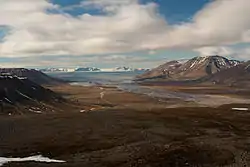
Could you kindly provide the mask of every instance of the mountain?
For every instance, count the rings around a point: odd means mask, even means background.
[[[17,113],[32,112],[36,113],[47,112],[48,110],[52,111],[48,104],[59,103],[57,102],[63,101],[65,100],[55,93],[33,82],[26,78],[19,77],[6,74],[2,74],[1,76],[0,74],[0,105],[1,109],[0,114],[9,113],[19,112]],[[47,103],[47,105],[44,104]]]
[[[133,69],[133,71],[138,72],[146,72],[150,70],[151,69],[145,68],[137,68]]]
[[[161,65],[158,67],[148,71],[145,73],[139,76],[137,76],[137,79],[145,80],[146,79],[163,78],[165,78],[165,76],[166,76],[168,72],[173,72],[173,71],[181,66],[181,63],[177,61],[171,61],[166,63],[162,65]]]
[[[82,72],[99,72],[102,70],[100,68],[92,67],[84,67],[82,68],[78,68],[74,71],[79,72],[81,71]]]
[[[40,70],[37,70],[45,73],[56,72],[128,72],[132,71],[139,72],[144,72],[149,71],[149,69],[143,68],[133,68],[135,69],[128,67],[124,67],[108,68],[102,68],[104,69],[93,67],[82,67],[78,68],[50,68],[38,69]]]
[[[71,68],[43,68],[45,69],[40,69],[37,71],[46,72],[44,73],[51,72],[73,72],[77,69]]]
[[[179,61],[171,61],[164,64],[144,74],[137,77],[137,80],[159,79],[170,80],[195,80],[199,79],[203,77],[209,76],[218,72],[222,70],[231,68],[236,66],[241,63],[240,62],[235,60],[230,60],[224,57],[218,56],[209,56],[205,57],[196,57],[191,59],[184,63],[180,63]]]
[[[215,84],[220,84],[232,86],[245,87],[250,87],[250,61],[243,63],[228,69],[223,70],[210,76],[204,78],[202,79],[206,82],[209,82]]]
[[[129,67],[116,67],[114,70],[114,71],[119,72],[133,71],[133,69]]]
[[[38,84],[47,85],[54,85],[65,84],[66,82],[62,80],[51,77],[45,74],[40,71],[34,70],[34,69],[16,68],[0,68],[0,75],[10,75],[24,78],[28,78],[29,80]]]

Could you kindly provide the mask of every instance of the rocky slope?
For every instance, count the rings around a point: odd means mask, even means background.
[[[145,73],[139,76],[137,76],[137,79],[143,79],[141,80],[148,79],[160,78],[164,78],[170,73],[171,73],[182,65],[180,62],[176,61],[171,61],[166,63],[162,65],[161,65],[158,67],[148,71]]]
[[[36,113],[51,112],[52,110],[48,105],[50,104],[57,103],[64,100],[59,96],[55,93],[33,82],[26,78],[9,75],[1,75],[0,78],[0,114],[16,114],[29,113],[31,112]]]
[[[209,76],[218,72],[222,70],[231,68],[240,64],[240,61],[230,60],[224,57],[218,56],[209,56],[207,57],[196,57],[187,61],[188,62],[182,63],[177,62],[179,61],[174,61],[168,62],[146,73],[142,75],[137,77],[138,80],[144,80],[160,78],[166,80],[176,80],[180,81],[187,80],[195,80],[199,79],[203,77]]]
[[[221,70],[221,71],[210,76],[204,78],[202,79],[206,82],[209,82],[215,84],[221,84],[233,86],[244,87],[250,87],[250,61],[243,63],[233,67],[225,70]]]
[[[28,78],[29,80],[38,84],[47,85],[55,85],[62,84],[66,83],[66,82],[59,79],[53,78],[39,71],[33,69],[17,68],[0,68],[0,75],[10,75],[24,78]]]

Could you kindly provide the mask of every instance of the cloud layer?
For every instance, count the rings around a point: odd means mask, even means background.
[[[207,48],[207,53],[210,47],[218,47],[229,44],[236,44],[242,42],[250,42],[250,0],[220,0],[214,1],[207,5],[194,16],[191,21],[175,25],[169,25],[166,19],[159,14],[157,4],[153,3],[142,4],[135,0],[86,0],[77,6],[69,7],[65,9],[46,0],[0,0],[0,26],[9,27],[8,32],[0,44],[0,57],[12,57],[52,55],[83,55],[123,53],[144,50],[170,49],[175,48],[180,49],[184,48],[202,51],[198,48]],[[103,15],[91,15],[87,13],[79,16],[72,16],[62,11],[76,8],[74,7],[93,8],[103,11]]]

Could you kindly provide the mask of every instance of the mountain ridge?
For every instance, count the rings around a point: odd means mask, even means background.
[[[205,78],[203,80],[208,83],[218,84],[222,84],[231,86],[246,87],[250,87],[250,61],[249,61],[242,63],[229,69],[223,70],[219,72]]]
[[[31,81],[27,78],[4,74],[0,74],[0,104],[1,110],[0,114],[15,114],[20,113],[18,114],[29,113],[46,113],[51,112],[54,110],[50,107],[50,103],[52,105],[64,100],[62,97],[50,90],[43,87],[36,83]]]
[[[45,85],[57,85],[64,84],[67,82],[60,79],[54,78],[47,75],[40,71],[38,71],[34,69],[16,68],[0,68],[0,75],[8,75],[20,77],[27,78],[31,81],[32,81],[38,84]]]
[[[157,67],[141,75],[136,77],[137,82],[138,81],[142,81],[154,79],[159,79],[169,81],[167,80],[171,81],[178,80],[176,81],[194,80],[198,80],[214,74],[223,70],[231,68],[240,64],[241,64],[241,62],[236,60],[230,60],[226,58],[221,56],[215,55],[216,56],[196,57],[195,57],[183,63],[181,63],[177,61],[171,61]]]

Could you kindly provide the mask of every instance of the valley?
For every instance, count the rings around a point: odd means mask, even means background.
[[[73,80],[75,84],[71,85],[65,78],[70,78],[72,74],[60,74],[59,80],[36,71],[35,79],[26,74],[21,76],[13,69],[11,74],[5,71],[0,79],[2,105],[3,109],[0,116],[0,158],[5,159],[11,157],[15,158],[36,157],[47,157],[61,163],[27,161],[6,163],[2,166],[25,167],[77,167],[81,166],[92,167],[125,167],[129,166],[142,167],[146,166],[155,167],[202,166],[225,167],[250,165],[249,142],[250,138],[249,110],[250,106],[249,91],[247,86],[216,84],[207,80],[203,82],[188,82],[181,79],[171,80],[167,77],[142,80],[134,82],[126,82],[133,75],[124,73],[122,78],[116,73],[112,74],[94,74],[77,73],[77,82]],[[236,67],[245,71],[247,66],[238,64],[226,69],[204,76],[210,78],[220,76],[224,70],[230,70]],[[93,80],[86,87],[87,75]],[[160,68],[163,72],[169,73],[166,69]],[[28,73],[34,73],[34,71],[24,70]],[[42,78],[47,81],[41,84]]]
[[[59,94],[64,95],[64,99],[70,99],[76,102],[83,107],[90,106],[81,110],[70,110],[60,113],[4,116],[0,116],[0,128],[1,134],[0,141],[0,155],[4,157],[25,157],[35,155],[41,155],[66,162],[60,163],[22,162],[14,162],[8,165],[16,167],[45,167],[49,166],[58,167],[71,167],[86,166],[103,167],[130,166],[143,167],[146,165],[154,167],[164,166],[168,167],[177,166],[242,166],[249,163],[249,121],[250,116],[247,110],[236,110],[232,108],[249,108],[249,104],[229,104],[218,107],[187,107],[188,103],[175,99],[166,99],[163,101],[143,95],[123,92],[111,87],[90,87],[55,86],[50,88]],[[166,108],[167,105],[184,103],[183,107]],[[100,98],[100,93],[105,91],[103,98]]]
[[[250,0],[0,0],[0,167],[250,167],[250,16]]]

